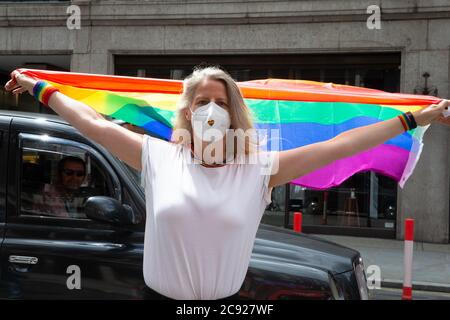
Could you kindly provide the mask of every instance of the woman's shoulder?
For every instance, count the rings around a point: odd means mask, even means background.
[[[235,155],[231,160],[227,160],[227,163],[231,164],[246,165],[253,165],[258,167],[263,166],[272,166],[273,162],[277,160],[278,153],[273,151],[255,151],[255,152],[244,154],[239,155],[239,154]]]
[[[161,165],[168,164],[180,158],[179,156],[181,149],[180,145],[170,141],[168,141],[148,135],[144,135],[143,140],[142,156],[144,162],[144,159],[154,159],[151,161],[160,163]]]
[[[179,147],[179,145],[171,141],[168,141],[160,138],[154,137],[150,135],[144,134],[143,137],[143,143],[149,147],[152,148],[158,148],[175,149]]]
[[[249,164],[259,164],[264,163],[271,162],[276,158],[278,157],[278,151],[273,151],[259,150],[246,154],[240,155],[236,155],[235,159],[240,163]]]

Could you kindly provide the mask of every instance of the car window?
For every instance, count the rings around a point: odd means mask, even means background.
[[[86,200],[92,196],[112,196],[112,183],[105,171],[95,156],[85,149],[76,146],[52,142],[47,142],[43,139],[39,140],[30,140],[24,139],[21,144],[21,168],[20,191],[20,214],[79,219],[86,219],[84,208]]]

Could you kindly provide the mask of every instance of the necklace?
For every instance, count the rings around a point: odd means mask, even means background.
[[[221,167],[227,165],[225,164],[215,164],[217,163],[209,164],[207,163],[202,159],[197,158],[193,152],[191,151],[192,158],[195,160],[199,161],[202,166],[207,167]]]
[[[225,166],[228,163],[219,164],[221,163],[215,163],[211,164],[207,163],[202,159],[197,158],[193,150],[192,149],[192,144],[190,150],[190,151],[192,158],[193,159],[200,162],[201,165],[208,168],[221,167]],[[227,159],[226,162],[228,162]]]

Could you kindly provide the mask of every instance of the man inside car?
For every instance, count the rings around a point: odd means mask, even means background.
[[[58,164],[58,175],[55,184],[45,184],[42,193],[42,203],[38,204],[38,210],[44,213],[54,216],[74,218],[85,218],[84,205],[88,197],[90,196],[86,189],[81,187],[86,177],[86,163],[80,158],[72,156],[68,156],[61,159]]]

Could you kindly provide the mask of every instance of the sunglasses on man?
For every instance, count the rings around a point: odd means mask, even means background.
[[[81,177],[85,176],[85,172],[81,170],[65,169],[62,170],[62,171],[64,175],[69,176],[77,175],[75,176],[80,177]]]

